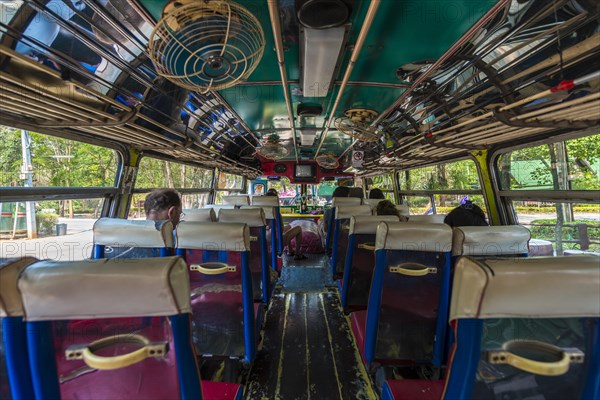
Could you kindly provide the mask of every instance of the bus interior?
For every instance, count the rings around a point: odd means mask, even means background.
[[[5,399],[388,399],[600,399],[600,2],[585,0],[0,0],[0,319],[0,398]],[[180,197],[176,218],[147,221],[146,197],[160,189],[173,189]],[[481,212],[482,223],[455,224],[449,214]]]

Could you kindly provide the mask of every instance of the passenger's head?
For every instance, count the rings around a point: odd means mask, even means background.
[[[278,197],[278,193],[275,188],[271,188],[266,192],[266,196]]]
[[[353,188],[349,188],[349,192],[348,197],[360,198],[361,200],[364,196],[364,193],[362,188],[358,187],[351,187]]]
[[[343,186],[339,186],[333,191],[332,196],[333,198],[338,197],[348,197],[350,190],[348,187]]]
[[[382,190],[378,188],[374,188],[369,191],[369,199],[385,199],[385,196]]]
[[[478,206],[467,200],[465,203],[454,209],[445,217],[444,222],[452,227],[469,226],[489,226],[486,220],[484,211]]]
[[[159,189],[148,194],[144,203],[144,208],[147,220],[170,220],[175,227],[179,223],[182,210],[182,203],[179,195],[174,189]]]
[[[377,205],[375,210],[378,216],[385,215],[389,215],[398,216],[400,222],[404,222],[408,220],[408,218],[400,214],[400,210],[398,210],[395,204],[388,200],[381,200]]]

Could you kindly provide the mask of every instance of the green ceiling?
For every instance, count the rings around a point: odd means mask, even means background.
[[[494,4],[495,0],[382,0],[357,62],[350,78],[350,82],[382,83],[390,86],[366,86],[351,84],[347,86],[335,116],[341,116],[346,109],[359,107],[370,108],[382,113],[404,90],[396,85],[403,84],[395,76],[396,68],[408,63],[428,59],[437,59]],[[270,19],[266,0],[239,0],[238,3],[249,9],[260,20],[265,33],[266,45],[264,55],[258,66],[248,80],[251,85],[243,84],[219,92],[251,129],[262,130],[275,127],[274,118],[286,117],[287,113],[276,56]],[[326,98],[305,98],[300,95],[298,86],[299,74],[299,32],[295,21],[291,24],[283,20],[285,56],[288,79],[293,82],[291,88],[294,114],[298,103],[320,103],[327,115],[331,110],[340,85],[334,87]],[[346,47],[336,79],[341,81],[351,54],[351,45],[355,43],[359,33],[370,2],[366,0],[355,0],[350,22],[351,26]],[[140,0],[152,15],[158,19],[166,2],[161,0]],[[327,139],[325,147],[338,153],[344,150],[350,141],[331,140]],[[294,16],[294,2],[290,0],[280,0],[280,6],[284,15]],[[295,123],[297,128],[302,129],[304,120],[296,118]]]

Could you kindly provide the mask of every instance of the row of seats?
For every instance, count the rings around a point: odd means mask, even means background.
[[[266,261],[266,245],[263,210],[221,210],[221,218],[225,220],[240,218],[240,213],[254,226],[259,226],[257,236],[251,236],[250,227],[245,223],[226,223],[181,221],[175,233],[169,221],[135,221],[105,218],[98,220],[94,226],[94,258],[140,258],[172,255],[174,251],[186,261],[190,275],[193,328],[193,339],[197,352],[202,355],[243,358],[248,364],[254,359],[264,306],[260,301],[255,301],[250,264],[252,245],[258,243],[259,251],[257,258],[260,274],[258,287],[264,288],[263,293],[269,293],[269,269]],[[253,214],[257,224],[251,222],[248,213]]]
[[[33,257],[0,261],[0,304],[4,357],[0,365],[5,364],[9,380],[0,382],[0,391],[6,399],[130,399],[134,398],[157,399],[242,399],[242,389],[238,384],[201,381],[192,336],[192,308],[188,267],[181,257],[137,259],[107,259],[70,262],[37,261]]]
[[[495,399],[600,399],[600,264],[597,256],[576,256],[572,257],[540,257],[521,259],[475,259],[471,257],[462,257],[458,260],[455,271],[449,321],[456,340],[451,350],[446,375],[440,380],[387,380],[382,391],[382,400]]]
[[[334,275],[340,275],[343,269],[343,254],[346,248],[345,237],[341,235],[342,243],[336,237],[336,231],[338,238],[340,235],[338,227],[342,224],[347,226],[349,217],[353,215],[376,215],[375,210],[377,206],[383,199],[336,198],[333,198],[332,203],[333,210],[329,217],[328,226],[330,227],[327,232],[325,242],[325,249],[334,249],[330,254],[336,257],[331,260],[332,271]],[[409,221],[415,223],[444,223],[445,214],[420,215],[409,215],[409,209],[405,204],[396,205],[399,215],[408,217]],[[337,248],[343,250],[335,255]]]
[[[406,237],[414,240],[406,244],[417,250],[426,248],[426,244],[417,242],[421,238],[434,239],[428,236],[432,230],[442,241],[438,243],[440,252],[445,253],[450,252],[452,260],[461,255],[480,256],[526,256],[528,252],[529,230],[521,226],[461,227],[451,228],[443,224],[429,224],[423,225],[412,223],[401,225]],[[362,216],[351,216],[349,227],[347,232],[348,236],[344,262],[344,273],[340,283],[342,304],[345,311],[353,311],[366,309],[373,271],[375,267],[375,258],[374,254],[377,229],[380,222],[398,222],[398,218],[394,216]]]
[[[342,304],[347,311],[357,310],[351,316],[352,328],[364,361],[368,367],[381,364],[429,363],[439,367],[446,362],[450,343],[454,343],[447,334],[449,301],[451,294],[451,284],[452,270],[459,256],[484,257],[511,257],[515,266],[530,262],[522,257],[527,255],[527,244],[530,237],[528,229],[517,226],[487,227],[464,227],[452,229],[444,224],[423,224],[391,222],[390,217],[359,215],[350,217],[349,235],[344,278],[342,282]],[[419,398],[416,391],[410,391],[410,380],[405,383],[392,382],[386,390],[399,396],[390,398]],[[598,273],[600,265],[596,256],[586,261],[589,270]],[[430,398],[440,398],[441,392],[425,387],[426,392],[432,390]],[[462,289],[455,276],[454,291]],[[600,291],[597,279],[592,277],[591,283]],[[405,396],[399,394],[395,387],[401,387]],[[463,392],[463,396],[445,398],[471,398]],[[567,263],[563,260],[563,265],[573,265],[573,260]]]

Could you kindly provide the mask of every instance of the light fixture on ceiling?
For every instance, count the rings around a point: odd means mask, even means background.
[[[322,29],[302,28],[301,35],[302,88],[304,97],[326,97],[330,88],[346,37],[346,26],[333,27],[335,28]]]

